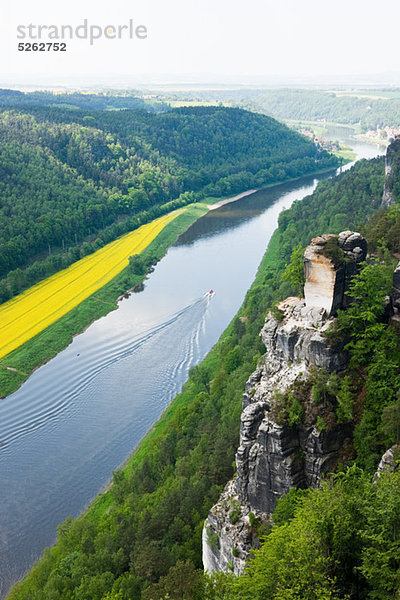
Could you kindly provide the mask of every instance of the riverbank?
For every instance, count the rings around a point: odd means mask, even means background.
[[[118,308],[118,300],[126,295],[127,290],[131,290],[142,284],[148,275],[137,275],[127,266],[112,280],[46,329],[0,360],[0,399],[12,394],[26,381],[35,370],[53,358],[70,344],[73,338],[87,329],[93,322]],[[165,254],[170,246],[197,220],[209,211],[238,200],[258,190],[246,190],[240,194],[223,198],[209,198],[200,203],[192,204],[180,209],[182,213],[164,228],[142,254],[145,264],[149,267],[160,260]],[[283,184],[297,181],[306,176],[317,176],[328,172],[332,172],[336,169],[327,168],[277,183],[266,185],[262,189],[277,187]]]
[[[303,120],[286,119],[282,121],[288,126],[294,129],[304,128],[308,128],[314,131],[317,136],[323,136],[327,135],[330,129],[338,129],[347,130],[349,136],[364,143],[375,144],[385,148],[389,145],[388,139],[383,138],[379,138],[375,136],[369,136],[368,133],[363,133],[359,123],[350,125],[348,124],[335,122],[323,121]],[[347,160],[354,160],[348,152],[352,152],[351,148],[342,145],[341,148],[333,154],[339,157],[343,156]]]
[[[237,196],[216,202],[213,204],[209,204],[208,206],[209,210],[214,210],[219,208],[225,205],[239,200],[257,191],[257,189],[251,189],[253,190],[249,190],[237,195]]]
[[[343,164],[346,164],[355,160],[356,160],[356,153],[348,146],[342,145],[342,143],[339,147],[339,149],[334,152],[335,156],[343,160]]]
[[[237,201],[260,190],[268,189],[280,186],[289,183],[294,183],[308,176],[318,176],[326,173],[335,172],[338,168],[327,168],[325,169],[321,169],[312,173],[302,175],[298,177],[287,179],[278,183],[273,183],[261,186],[262,188],[248,190],[236,196],[227,198],[222,200],[217,200],[213,203],[208,205],[209,210],[213,210]],[[349,148],[343,146],[342,150],[334,153],[338,158],[342,158],[343,161],[339,168],[355,160],[356,158],[356,153]]]

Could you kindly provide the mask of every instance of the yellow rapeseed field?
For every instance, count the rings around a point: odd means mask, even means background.
[[[46,279],[7,302],[0,307],[0,359],[2,358],[53,323],[111,280],[129,263],[129,256],[140,253],[148,246],[167,224],[178,215],[177,211],[161,217],[125,235],[94,253],[78,261],[66,269]]]

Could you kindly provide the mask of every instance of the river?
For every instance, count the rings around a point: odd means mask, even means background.
[[[320,179],[307,176],[298,181],[259,191],[236,202],[211,211],[194,224],[169,250],[146,281],[144,290],[120,302],[118,309],[93,324],[65,350],[35,372],[17,392],[0,401],[0,598],[4,596],[12,583],[22,577],[45,548],[55,541],[57,526],[69,515],[79,515],[110,479],[112,471],[122,464],[180,389],[187,377],[189,368],[200,361],[215,343],[240,306],[276,225],[280,211],[312,192]],[[368,158],[381,153],[375,145],[351,141],[358,157]],[[203,294],[212,288],[216,291],[212,298]],[[335,138],[342,133],[335,131]]]

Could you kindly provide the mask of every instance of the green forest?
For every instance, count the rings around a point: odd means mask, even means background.
[[[385,317],[384,300],[390,288],[395,260],[392,255],[399,251],[400,211],[397,205],[385,211],[380,208],[384,181],[384,159],[360,160],[349,172],[320,183],[313,194],[284,212],[240,311],[211,352],[199,366],[192,368],[188,382],[124,468],[114,473],[112,487],[95,501],[86,514],[75,520],[69,519],[59,527],[57,544],[47,551],[23,582],[16,585],[8,597],[12,600],[169,600],[310,599],[383,599],[396,597],[400,588],[399,574],[400,474],[386,474],[374,483],[373,474],[383,452],[399,439],[400,344],[398,334]],[[345,228],[363,231],[376,258],[366,264],[352,284],[353,303],[345,313],[340,313],[332,336],[347,336],[350,360],[348,369],[337,385],[322,373],[312,381],[318,392],[339,406],[338,418],[349,421],[354,429],[354,445],[351,463],[340,465],[318,490],[292,491],[278,502],[269,531],[265,529],[263,541],[243,576],[223,574],[212,577],[202,574],[201,533],[205,517],[234,471],[234,457],[238,442],[242,395],[246,381],[264,351],[259,335],[267,311],[279,300],[299,291],[283,274],[292,257],[316,235],[327,232],[338,233]]]
[[[144,110],[80,110],[38,105],[21,108],[1,108],[0,113],[0,302],[4,302],[27,287],[167,211],[211,196],[220,197],[336,167],[338,159],[316,148],[314,144],[271,118],[239,109],[218,107],[176,109],[156,113]]]

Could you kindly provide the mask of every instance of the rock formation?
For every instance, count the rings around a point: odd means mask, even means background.
[[[342,343],[331,344],[327,335],[334,322],[333,313],[346,305],[345,292],[358,263],[366,257],[366,242],[358,233],[344,232],[338,236],[323,236],[314,239],[305,252],[305,299],[289,298],[279,304],[276,312],[268,314],[260,336],[267,350],[263,359],[246,384],[240,428],[240,444],[236,456],[237,475],[227,485],[217,504],[212,508],[205,523],[203,534],[203,562],[205,570],[242,572],[250,550],[257,544],[257,524],[267,522],[276,505],[277,500],[293,488],[317,487],[323,474],[332,470],[337,462],[343,460],[350,443],[351,426],[337,423],[335,415],[323,406],[316,407],[312,400],[310,374],[323,370],[327,377],[346,368],[347,356]],[[303,398],[302,417],[291,424],[288,416],[289,406],[296,394]],[[325,417],[326,427],[322,427],[317,412]]]
[[[381,459],[377,470],[374,476],[379,479],[383,473],[388,472],[394,472],[396,468],[396,452],[398,448],[397,443],[384,453]]]
[[[306,280],[304,292],[307,307],[319,307],[324,308],[328,316],[335,315],[338,309],[343,308],[348,304],[348,299],[345,294],[350,280],[357,268],[357,264],[366,259],[367,245],[365,240],[359,233],[346,231],[337,236],[333,235],[325,235],[314,238],[306,250],[304,256],[304,264]]]
[[[396,165],[399,167],[400,147],[400,138],[398,135],[390,144],[387,149],[385,161],[385,182],[383,195],[382,200],[382,204],[384,207],[388,207],[395,203],[393,196],[393,170]]]

